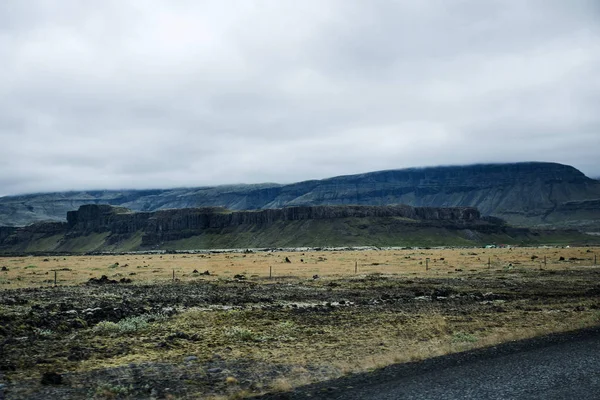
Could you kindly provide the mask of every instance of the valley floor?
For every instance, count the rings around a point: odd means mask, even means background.
[[[549,333],[600,325],[600,267],[593,262],[600,248],[542,248],[474,249],[412,249],[408,250],[179,255],[144,255],[0,258],[0,316],[0,391],[8,398],[242,398],[266,392],[283,392],[301,385],[382,367]],[[54,270],[58,281],[54,287]]]

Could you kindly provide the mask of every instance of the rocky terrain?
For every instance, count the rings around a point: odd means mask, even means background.
[[[222,207],[232,210],[253,210],[300,206],[331,205],[380,205],[403,204],[418,207],[476,207],[483,215],[500,217],[510,223],[525,226],[535,225],[581,227],[587,230],[600,230],[600,211],[592,201],[600,199],[600,182],[589,178],[573,167],[554,163],[531,163],[525,163],[419,168],[384,171],[307,181],[284,185],[274,184],[238,185],[159,190],[94,191],[35,194],[0,198],[0,226],[22,226],[37,221],[64,221],[66,213],[86,204],[106,204],[125,207],[137,211],[206,207]]]

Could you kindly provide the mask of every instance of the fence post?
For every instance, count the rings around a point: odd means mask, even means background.
[[[355,261],[355,274],[357,274],[357,261]]]
[[[428,269],[429,262],[429,258],[426,258],[426,271],[428,271],[429,267]]]
[[[58,285],[57,284],[57,272],[55,269],[54,274],[54,286]]]
[[[488,269],[492,268],[491,267],[491,257],[488,257]]]
[[[175,281],[175,271],[173,268],[172,276],[172,280]]]
[[[269,266],[269,279],[272,279],[272,266]]]

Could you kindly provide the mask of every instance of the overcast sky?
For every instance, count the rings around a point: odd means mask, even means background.
[[[0,195],[73,189],[160,188],[238,183],[288,182],[378,170],[419,166],[522,161],[553,161],[572,165],[590,176],[600,176],[600,2],[596,0],[465,0],[414,1],[368,0],[163,1],[155,0],[1,0],[0,9]]]

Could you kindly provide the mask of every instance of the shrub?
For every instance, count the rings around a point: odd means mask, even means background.
[[[90,397],[109,399],[113,399],[117,397],[124,397],[130,395],[134,389],[130,386],[128,387],[121,385],[115,385],[108,383],[103,383],[96,387],[92,396]]]
[[[225,335],[236,340],[241,341],[260,341],[262,338],[250,329],[242,327],[236,326],[225,329]]]
[[[478,341],[477,337],[471,334],[463,332],[458,332],[453,335],[452,341],[455,343],[474,343]]]
[[[140,331],[146,329],[151,322],[161,321],[167,318],[161,314],[142,314],[142,315],[126,318],[119,321],[118,322],[104,321],[99,322],[93,329],[96,333],[103,334],[120,334]]]
[[[54,332],[51,330],[47,329],[43,329],[35,328],[34,330],[36,334],[42,337],[48,337],[52,336]]]

